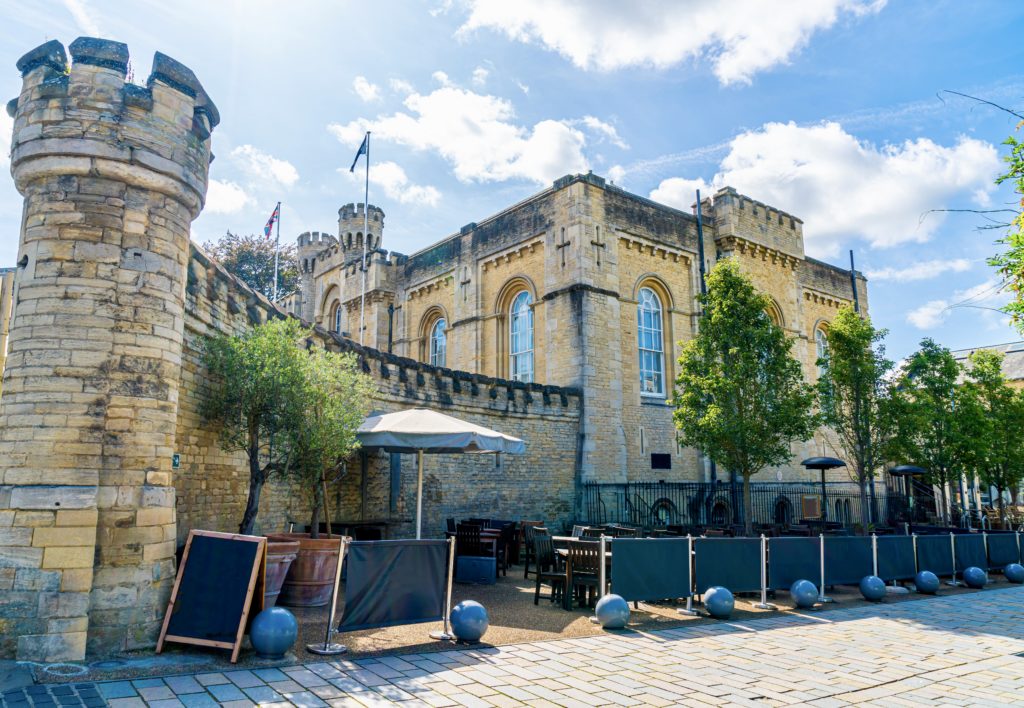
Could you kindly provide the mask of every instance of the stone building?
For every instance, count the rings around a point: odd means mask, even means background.
[[[309,232],[299,236],[300,289],[281,304],[294,314],[368,346],[438,366],[495,377],[578,388],[583,392],[580,480],[597,482],[709,480],[712,470],[693,450],[678,447],[668,404],[681,344],[697,331],[701,235],[708,269],[720,258],[735,257],[757,286],[772,297],[771,317],[791,335],[808,379],[813,380],[829,323],[839,308],[856,300],[863,312],[868,309],[864,276],[805,256],[801,219],[725,187],[703,201],[701,217],[631,194],[590,173],[557,179],[551,187],[410,256],[382,250],[384,213],[379,207],[353,203],[339,209],[338,236]],[[822,434],[793,450],[794,463],[812,454],[838,454]],[[805,470],[794,464],[773,471],[777,480],[807,480]],[[365,293],[360,265],[366,247]],[[841,470],[835,479],[849,480]]]

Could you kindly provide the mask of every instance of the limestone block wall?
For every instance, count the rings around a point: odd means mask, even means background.
[[[18,60],[24,83],[20,96],[7,105],[15,121],[10,170],[24,201],[18,280],[0,410],[0,655],[38,661],[81,660],[87,651],[128,649],[153,643],[173,583],[175,540],[174,488],[171,474],[184,320],[183,304],[190,224],[202,208],[210,159],[209,134],[218,121],[217,111],[190,69],[157,52],[146,87],[125,83],[128,47],[116,42],[81,37],[70,45],[71,66],[60,42],[47,42]]]

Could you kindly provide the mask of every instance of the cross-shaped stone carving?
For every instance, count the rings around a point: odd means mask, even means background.
[[[561,252],[561,264],[564,268],[566,264],[565,258],[566,248],[571,244],[571,240],[566,239],[565,229],[563,227],[561,230],[561,236],[562,240],[561,243],[556,244],[556,249],[559,249]]]
[[[471,282],[468,276],[468,268],[464,266],[462,270],[463,270],[463,278],[460,282],[460,286],[463,293],[463,298],[465,302],[468,297],[468,286]]]
[[[595,247],[596,257],[596,263],[599,268],[601,265],[601,254],[606,245],[606,243],[601,240],[601,233],[600,226],[595,226],[596,234],[596,238],[590,242]]]

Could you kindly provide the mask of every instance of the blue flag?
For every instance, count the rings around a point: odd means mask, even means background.
[[[368,144],[370,132],[367,132],[354,159],[351,167],[349,172],[354,172],[354,169],[358,161],[359,157],[363,155],[367,155],[368,160]]]

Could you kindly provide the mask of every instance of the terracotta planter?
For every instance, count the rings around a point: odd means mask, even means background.
[[[327,605],[330,601],[337,568],[339,541],[339,537],[312,539],[308,534],[298,533],[267,534],[269,541],[297,541],[299,545],[298,554],[292,563],[282,586],[278,600],[281,605],[296,607],[318,607]]]
[[[300,543],[296,540],[289,540],[285,541],[268,539],[266,565],[266,580],[264,600],[264,609],[275,606],[283,584],[291,566],[300,551]]]

